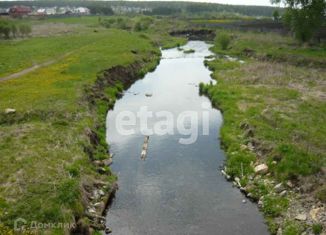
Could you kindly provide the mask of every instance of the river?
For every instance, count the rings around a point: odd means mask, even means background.
[[[264,220],[256,205],[249,201],[243,202],[246,198],[221,175],[219,168],[225,160],[225,156],[220,146],[219,137],[219,130],[222,124],[222,116],[220,112],[212,107],[208,99],[199,95],[198,83],[203,82],[207,83],[211,81],[210,72],[204,65],[204,57],[210,55],[209,45],[200,41],[191,41],[183,47],[189,49],[194,49],[195,53],[186,53],[176,48],[162,51],[162,59],[154,72],[149,73],[142,79],[134,83],[116,103],[113,110],[109,111],[107,117],[107,140],[110,145],[110,152],[114,154],[112,169],[118,176],[119,189],[106,216],[106,225],[112,229],[114,235],[158,235],[162,234],[167,235],[208,235],[212,234],[231,235],[243,234],[256,235],[263,235],[268,233]],[[144,141],[144,135],[150,135],[146,159],[141,159],[142,146]],[[164,129],[164,122],[168,127]]]

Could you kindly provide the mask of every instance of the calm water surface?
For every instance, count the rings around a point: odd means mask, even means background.
[[[228,182],[223,177],[219,172],[219,166],[223,164],[225,157],[218,140],[222,119],[221,113],[210,106],[207,98],[198,95],[198,83],[203,82],[211,82],[210,73],[203,63],[205,56],[210,55],[207,44],[200,41],[192,41],[183,47],[197,51],[192,54],[186,54],[176,49],[163,50],[161,62],[154,72],[146,74],[145,78],[134,83],[121,99],[117,101],[113,110],[108,112],[107,121],[107,139],[111,147],[110,151],[114,154],[112,169],[118,174],[119,189],[108,213],[106,223],[113,231],[113,235],[154,235],[158,234],[171,235],[202,235],[218,234],[235,235],[239,234],[260,235],[268,234],[266,225],[255,204],[249,202],[243,203],[244,196]],[[136,114],[143,105],[154,114],[162,110],[171,112],[175,118],[170,123],[173,128],[174,135],[160,135],[154,134],[150,136],[147,158],[144,162],[140,157],[144,136],[140,131],[140,121],[136,120],[135,134],[126,136],[119,134],[115,125],[117,115],[123,111],[131,111]],[[198,122],[195,126],[186,118],[185,128],[193,127],[193,135],[198,127],[198,136],[197,141],[189,145],[179,144],[180,138],[189,138],[189,135],[184,135],[177,131],[176,120],[179,114],[185,111],[195,111],[198,115]],[[209,114],[209,135],[203,135],[203,120]],[[147,120],[149,128],[162,119],[160,118],[151,118]],[[144,94],[153,94],[149,98]]]

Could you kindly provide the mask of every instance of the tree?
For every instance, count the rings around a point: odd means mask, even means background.
[[[280,15],[278,11],[276,9],[273,13],[273,20],[277,22],[279,21],[280,17]]]
[[[321,27],[325,21],[326,4],[325,0],[272,0],[273,3],[279,3],[282,1],[287,6],[287,10],[285,14],[284,21],[286,25],[290,28],[290,30],[294,32],[296,38],[302,42],[306,42],[310,40]]]

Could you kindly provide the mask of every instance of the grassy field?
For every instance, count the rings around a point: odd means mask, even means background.
[[[326,128],[322,123],[326,123],[326,72],[325,67],[319,67],[320,63],[325,63],[325,47],[302,47],[290,38],[272,34],[245,32],[230,32],[232,40],[228,50],[222,50],[217,42],[213,48],[216,53],[241,57],[244,61],[233,61],[224,56],[206,63],[213,72],[212,77],[218,81],[216,85],[201,85],[201,92],[207,94],[214,105],[223,111],[224,123],[221,136],[228,157],[226,163],[227,173],[234,177],[239,177],[242,185],[254,200],[260,201],[272,234],[276,233],[280,227],[285,234],[301,234],[304,228],[312,229],[311,224],[319,225],[320,221],[307,221],[296,226],[295,217],[300,210],[309,212],[312,207],[325,202],[325,184],[326,176],[321,170],[325,168],[326,160],[325,150]],[[263,177],[255,177],[253,167],[264,162],[269,166],[269,173]],[[274,186],[282,181],[285,189],[288,194],[284,197],[274,190]],[[298,55],[298,60],[311,61],[305,66],[296,66],[296,61],[288,60]]]
[[[50,60],[67,53],[66,57],[49,66],[41,68],[16,79],[0,82],[0,193],[0,232],[6,233],[4,226],[13,227],[13,223],[16,218],[23,218],[29,221],[48,222],[64,222],[73,223],[78,218],[82,218],[85,211],[85,200],[82,192],[85,186],[97,180],[112,183],[116,177],[106,168],[106,174],[98,174],[97,169],[90,161],[89,156],[84,152],[85,148],[91,144],[88,135],[90,129],[98,132],[103,147],[95,153],[95,158],[106,158],[106,148],[104,126],[106,112],[109,106],[108,102],[100,102],[95,104],[95,108],[90,108],[85,91],[93,85],[102,71],[117,65],[127,66],[136,62],[142,66],[142,74],[154,67],[160,54],[158,46],[174,46],[186,40],[171,38],[165,34],[161,38],[157,32],[155,40],[151,38],[144,32],[134,32],[111,28],[109,29],[99,26],[97,17],[83,20],[79,18],[59,19],[52,19],[47,21],[63,23],[92,25],[88,30],[82,30],[73,34],[27,38],[23,39],[0,41],[0,69],[0,77],[22,70],[35,64]],[[122,88],[121,83],[114,86],[106,88],[106,97],[111,105]],[[12,108],[17,111],[13,114],[4,114],[6,108]],[[63,234],[63,229],[51,230],[51,234]],[[45,25],[50,23],[45,21]]]
[[[216,44],[213,51],[219,54],[225,54],[248,58],[253,58],[261,60],[267,60],[277,62],[286,62],[295,65],[303,65],[312,67],[325,67],[326,46],[324,45],[315,46],[302,45],[289,36],[284,36],[274,33],[245,32],[237,31],[220,31],[216,34],[227,32],[230,36],[232,41],[227,51],[222,50],[220,46]]]

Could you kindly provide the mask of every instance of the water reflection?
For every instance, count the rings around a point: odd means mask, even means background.
[[[207,98],[198,95],[198,82],[210,82],[210,73],[203,64],[204,57],[210,55],[208,44],[198,41],[191,41],[184,47],[194,49],[196,53],[186,54],[177,49],[164,50],[160,64],[154,72],[147,74],[145,78],[136,82],[115,105],[114,109],[108,113],[107,122],[107,138],[111,147],[111,152],[115,154],[113,169],[119,176],[119,189],[115,199],[107,215],[107,224],[116,235],[143,234],[255,234],[268,234],[262,218],[255,205],[250,203],[242,203],[243,195],[222,177],[218,171],[218,167],[223,163],[224,157],[219,145],[218,132],[222,122],[222,117],[219,111],[211,108],[203,109],[202,104],[208,102]],[[150,110],[154,112],[165,110],[177,115],[186,110],[191,110],[200,113],[208,110],[209,118],[209,135],[204,135],[199,131],[197,141],[190,145],[182,145],[177,141],[184,136],[176,131],[173,135],[152,135],[149,140],[148,155],[145,162],[140,159],[143,140],[143,136],[137,128],[134,135],[126,136],[120,135],[115,126],[116,117],[121,111],[128,110],[136,113],[141,106],[146,106]],[[149,119],[149,126],[153,126],[158,120]],[[198,130],[202,129],[201,116],[198,123]],[[153,94],[149,98],[144,94]]]

